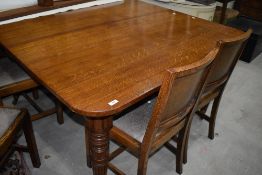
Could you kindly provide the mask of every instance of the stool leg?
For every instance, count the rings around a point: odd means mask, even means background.
[[[41,164],[39,155],[37,147],[33,130],[31,119],[27,111],[25,117],[24,115],[23,124],[23,129],[25,137],[29,151],[32,163],[35,168],[39,168]]]

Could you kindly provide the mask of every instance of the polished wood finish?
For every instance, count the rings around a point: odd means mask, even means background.
[[[260,0],[236,0],[235,4],[235,8],[240,11],[240,15],[247,16],[247,17],[255,20],[260,21],[262,22],[262,1]]]
[[[0,163],[1,161],[0,167],[5,161],[6,160],[2,160],[7,158],[6,154],[10,153],[9,150],[14,148],[12,146],[17,139],[17,135],[19,134],[22,129],[23,131],[26,139],[27,147],[16,146],[16,148],[17,148],[24,151],[28,151],[30,155],[33,166],[37,168],[40,167],[41,164],[34,135],[32,124],[30,117],[26,109],[22,109],[20,113],[14,121],[8,128],[4,135],[0,137]],[[8,108],[6,107],[0,107],[3,108]]]
[[[114,115],[152,94],[158,91],[161,85],[164,71],[169,68],[188,65],[201,59],[216,46],[216,41],[239,35],[243,33],[242,31],[206,21],[176,12],[139,1],[131,1],[127,0],[123,2],[105,5],[38,18],[0,26],[0,42],[16,59],[38,83],[44,86],[62,102],[73,111],[90,119],[102,120],[106,117]],[[115,99],[119,101],[111,107],[108,103]],[[88,142],[94,150],[98,147],[92,143]],[[103,134],[107,135],[110,121]],[[108,146],[107,136],[102,142]],[[102,150],[107,158],[107,148]],[[106,163],[102,163],[101,168],[103,172]],[[99,132],[95,129],[91,129],[94,133]],[[93,160],[92,166],[97,161]],[[92,137],[96,140],[100,138]],[[104,158],[104,162],[109,159]]]
[[[174,15],[172,11],[141,2],[133,1],[126,1],[125,3],[109,7],[92,10],[96,8],[87,9],[43,17],[42,18],[23,21],[17,23],[0,26],[0,41],[38,82],[44,85],[69,107],[74,111],[80,114],[91,117],[110,115],[119,112],[140,100],[142,95],[148,95],[158,90],[161,84],[163,70],[170,67],[187,65],[204,57],[216,44],[217,40],[240,35],[241,31],[195,18],[179,13]],[[116,98],[119,102],[113,106],[107,104]]]
[[[168,69],[164,77],[156,103],[154,107],[152,116],[148,124],[142,143],[128,135],[124,130],[121,130],[115,126],[111,129],[111,135],[112,139],[121,145],[127,147],[127,149],[132,150],[139,160],[138,167],[138,175],[145,175],[147,170],[147,164],[149,156],[171,139],[177,135],[178,135],[177,141],[176,162],[176,170],[180,175],[182,172],[183,157],[184,151],[184,146],[186,142],[188,128],[196,109],[198,100],[203,88],[212,62],[218,52],[218,48],[216,48],[208,54],[204,59],[190,65],[172,69]],[[115,172],[120,171],[113,167],[109,166]]]
[[[25,7],[6,11],[0,12],[0,21],[2,21],[12,19],[18,17],[24,16],[32,14],[46,11],[64,7],[68,6],[75,5],[82,3],[85,3],[90,1],[92,0],[61,0],[61,1],[47,2],[40,2],[40,4],[32,6]]]

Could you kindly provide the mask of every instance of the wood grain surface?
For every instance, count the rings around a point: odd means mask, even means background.
[[[139,1],[125,1],[125,2],[68,12],[19,22],[11,24],[0,26],[0,42],[14,57],[36,80],[47,88],[72,110],[84,116],[93,117],[109,116],[119,112],[158,90],[162,82],[163,72],[168,68],[186,65],[199,60],[215,47],[217,41],[239,35],[241,31],[176,12]],[[112,106],[107,103],[117,99],[118,102]]]

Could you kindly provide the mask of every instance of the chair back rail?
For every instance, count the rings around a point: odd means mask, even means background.
[[[217,88],[217,87],[226,83],[230,76],[238,60],[241,55],[244,48],[247,40],[250,36],[252,32],[251,28],[248,31],[241,35],[237,37],[231,39],[220,41],[219,42],[220,46],[220,50],[217,56],[214,61],[212,68],[208,76],[206,85],[205,92],[210,90],[210,88]]]

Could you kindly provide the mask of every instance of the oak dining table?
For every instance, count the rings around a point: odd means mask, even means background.
[[[107,174],[107,165],[109,154],[109,133],[113,123],[113,117],[129,107],[158,91],[162,82],[163,73],[167,68],[187,65],[201,59],[215,47],[217,41],[236,36],[242,33],[241,31],[184,14],[135,0],[126,0],[121,2],[94,7],[26,20],[0,26],[0,45],[9,55],[13,59],[21,65],[33,79],[46,88],[71,110],[85,118],[86,147],[91,150],[87,154],[87,158],[91,158],[93,174],[98,175]]]

